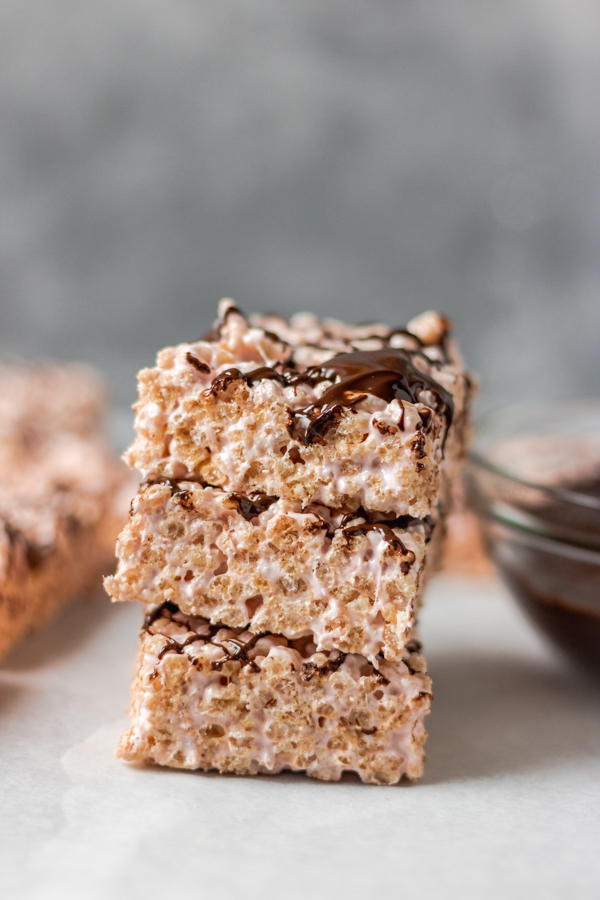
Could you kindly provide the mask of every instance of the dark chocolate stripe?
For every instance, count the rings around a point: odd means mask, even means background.
[[[311,382],[328,381],[336,382],[316,401],[303,409],[290,410],[290,421],[288,429],[292,437],[307,445],[316,442],[322,442],[326,433],[338,420],[345,409],[354,410],[357,403],[368,395],[373,395],[389,403],[395,399],[417,403],[422,393],[427,391],[433,395],[437,410],[445,416],[448,428],[452,421],[454,406],[452,397],[439,383],[419,370],[412,362],[413,352],[399,348],[386,348],[374,351],[357,351],[338,355],[319,366],[308,367],[303,376],[307,376]]]
[[[302,676],[306,681],[310,681],[315,674],[330,674],[338,669],[346,659],[347,654],[338,650],[338,656],[332,660],[330,659],[325,663],[321,665],[309,661],[302,663]]]
[[[313,383],[311,378],[304,373],[296,370],[289,366],[282,366],[280,371],[270,366],[261,366],[247,373],[243,372],[236,367],[231,367],[224,370],[214,378],[208,392],[214,396],[228,389],[234,382],[239,381],[251,386],[263,380],[273,380],[285,387],[293,386],[302,382],[307,383]]]
[[[191,635],[181,642],[167,635],[155,634],[165,640],[166,644],[158,653],[159,660],[169,653],[182,654],[185,647],[201,639],[218,647],[227,655],[221,660],[212,660],[211,669],[220,671],[226,662],[240,660],[245,665],[250,665],[254,672],[261,672],[260,668],[256,662],[248,659],[248,652],[262,636],[283,637],[275,634],[255,634],[244,642],[235,637],[219,642],[213,640],[218,631],[228,627],[221,624],[212,624],[203,619],[210,634],[197,634]],[[325,675],[333,673],[342,665],[347,656],[345,652],[337,651],[337,655],[320,665],[309,661],[303,662],[301,672],[303,678],[309,682],[316,674]],[[149,629],[161,616],[171,620],[175,614],[181,611],[172,601],[164,601],[152,610],[145,618],[142,631],[149,633]],[[370,664],[379,684],[388,684],[389,680],[371,663]],[[189,628],[189,620],[194,617],[185,615],[187,622],[179,623]],[[158,672],[156,668],[150,676],[150,681],[157,677]],[[288,647],[294,644],[284,638]],[[377,656],[383,661],[383,654]],[[190,664],[195,664],[191,658]],[[226,645],[233,645],[232,649]]]
[[[209,331],[201,338],[202,341],[215,342],[219,340],[221,336],[222,327],[227,321],[230,315],[236,314],[246,318],[239,308],[233,304],[227,308],[222,318],[216,321]]]
[[[258,516],[276,502],[278,498],[273,495],[268,495],[262,492],[256,492],[246,495],[236,492],[227,493],[227,497],[235,502],[240,513],[248,521]]]

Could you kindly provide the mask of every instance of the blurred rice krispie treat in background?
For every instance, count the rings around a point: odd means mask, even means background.
[[[114,541],[126,518],[128,500],[134,488],[128,470],[111,454],[102,437],[106,399],[102,380],[89,368],[72,364],[4,365],[0,365],[0,655],[6,652],[25,632],[40,625],[67,602],[100,585],[101,577],[113,568]]]

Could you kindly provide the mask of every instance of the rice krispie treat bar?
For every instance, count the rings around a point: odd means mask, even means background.
[[[142,370],[138,377],[139,399],[135,407],[137,438],[125,459],[147,479],[166,478],[197,480],[233,492],[250,493],[258,491],[290,501],[322,503],[333,509],[364,509],[386,513],[393,518],[406,515],[422,518],[435,513],[463,454],[471,386],[449,331],[448,322],[436,313],[427,313],[411,322],[405,330],[393,330],[379,324],[353,327],[304,315],[286,322],[276,317],[257,318],[253,325],[228,300],[221,305],[221,320],[209,338],[161,350],[155,368]]]
[[[260,494],[245,496],[185,481],[144,485],[132,504],[130,519],[117,544],[118,567],[116,575],[105,580],[105,586],[115,600],[139,600],[149,604],[161,599],[173,601],[185,613],[203,616],[215,623],[247,628],[256,633],[275,632],[291,639],[312,635],[318,649],[359,653],[373,660],[381,651],[387,660],[400,660],[414,619],[422,587],[426,548],[432,526],[407,516],[391,521],[373,520],[363,510],[346,514],[312,503],[303,509],[300,503]]]
[[[424,718],[432,693],[414,627],[426,575],[435,566],[454,479],[465,449],[472,386],[449,333],[449,323],[437,313],[426,313],[401,330],[378,324],[353,326],[304,314],[285,320],[273,315],[246,319],[230,301],[223,301],[214,330],[203,339],[160,351],[155,368],[140,372],[135,441],[125,457],[145,478],[117,546],[119,569],[105,584],[115,600],[137,600],[152,605],[142,636],[140,666],[133,689],[132,726],[118,750],[127,760],[252,774],[289,768],[334,781],[347,769],[376,784],[419,777],[423,768]]]
[[[127,760],[194,769],[215,769],[238,774],[277,773],[283,769],[300,770],[323,780],[338,780],[344,771],[355,771],[366,783],[393,784],[403,776],[416,780],[423,773],[425,729],[422,722],[431,702],[431,685],[416,637],[407,642],[402,661],[371,663],[362,656],[334,651],[319,654],[310,638],[292,641],[276,635],[255,636],[246,631],[210,625],[206,620],[181,614],[174,605],[166,602],[148,614],[143,628],[139,665],[132,692],[132,726],[122,740],[117,754]]]
[[[104,391],[98,378],[86,368],[66,365],[12,366],[0,366],[0,459],[3,465],[0,480],[0,656],[8,650],[24,632],[45,622],[62,605],[100,583],[101,575],[112,568],[114,541],[125,519],[132,481],[125,467],[109,454],[100,436],[101,415],[104,409]]]

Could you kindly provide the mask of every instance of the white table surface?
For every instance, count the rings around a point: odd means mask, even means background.
[[[83,900],[155,897],[317,900],[321,898],[529,898],[600,898],[600,691],[567,669],[535,635],[497,582],[439,579],[430,589],[421,628],[435,688],[426,773],[420,784],[391,787],[366,786],[351,777],[338,784],[321,783],[296,774],[242,778],[133,767],[114,758],[113,750],[126,725],[125,709],[141,610],[134,605],[112,606],[103,596],[74,608],[20,646],[0,668],[0,897]]]

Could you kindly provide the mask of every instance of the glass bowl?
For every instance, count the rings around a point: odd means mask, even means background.
[[[485,541],[501,575],[528,615],[556,645],[581,667],[600,679],[600,400],[575,401],[556,401],[515,406],[488,417],[481,422],[466,468],[467,497],[480,516]]]

